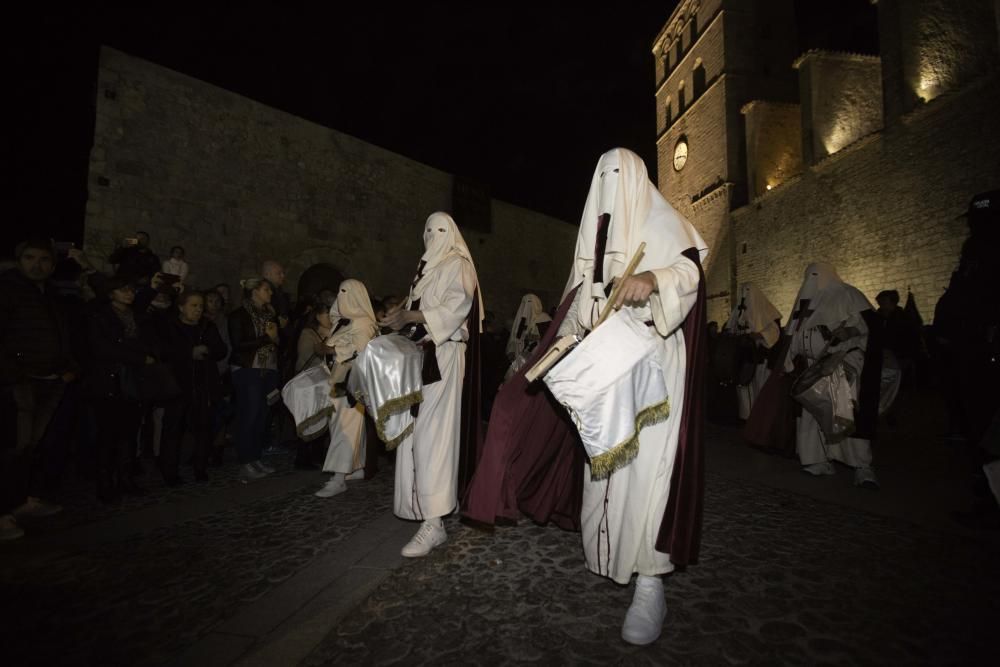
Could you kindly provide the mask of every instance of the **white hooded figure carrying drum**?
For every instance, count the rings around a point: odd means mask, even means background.
[[[836,473],[831,461],[839,461],[855,469],[854,485],[875,489],[879,486],[872,467],[871,439],[877,417],[880,386],[881,347],[871,335],[879,331],[866,322],[875,317],[874,310],[864,295],[857,289],[841,280],[834,267],[818,261],[808,266],[785,331],[791,338],[787,355],[783,362],[787,371],[804,370],[832,354],[841,354],[843,369],[848,381],[850,398],[857,409],[846,408],[859,416],[852,436],[835,440],[823,432],[815,417],[806,409],[796,421],[796,450],[804,472],[814,475],[831,475]],[[831,412],[843,406],[830,405]]]
[[[697,560],[701,512],[701,467],[700,428],[695,426],[701,398],[686,395],[693,373],[692,354],[703,360],[704,344],[697,336],[704,330],[704,288],[700,265],[708,250],[697,231],[662,196],[648,178],[644,162],[632,152],[618,148],[603,154],[596,168],[582,218],[567,294],[576,289],[575,299],[560,327],[560,335],[586,336],[595,326],[616,282],[622,283],[615,305],[621,308],[544,377],[554,396],[567,407],[584,441],[606,439],[606,453],[592,457],[585,470],[581,523],[587,568],[624,586],[637,574],[633,600],[620,631],[625,642],[648,645],[659,637],[666,615],[662,575]],[[630,332],[643,357],[631,371],[619,372],[604,364],[588,363],[586,355],[615,357],[620,352],[612,339],[602,343],[604,326]],[[581,383],[575,365],[589,366],[588,376],[599,365],[618,377],[607,382]],[[621,282],[621,276],[643,242],[646,249],[633,275]],[[618,443],[622,433],[631,434]]]
[[[324,343],[335,361],[330,380],[333,385],[341,383],[357,357],[378,333],[378,327],[367,289],[362,282],[349,278],[340,284],[334,304],[330,307],[330,318],[334,328]],[[319,497],[332,497],[347,490],[346,480],[362,478],[364,474],[366,447],[365,417],[360,405],[352,404],[342,390],[334,386],[333,410],[329,422],[330,441],[323,467],[324,472],[332,473],[332,477],[315,495]]]
[[[405,307],[387,314],[381,324],[397,331],[405,329],[415,341],[424,345],[436,364],[433,381],[423,380],[422,397],[411,433],[398,444],[395,465],[394,512],[399,518],[422,521],[421,527],[400,553],[406,557],[422,557],[447,540],[447,535],[441,517],[449,514],[457,507],[462,395],[469,326],[481,327],[481,320],[467,322],[478,294],[478,281],[472,257],[454,220],[447,213],[435,212],[425,222],[423,237],[425,248]],[[477,313],[484,312],[480,301]]]

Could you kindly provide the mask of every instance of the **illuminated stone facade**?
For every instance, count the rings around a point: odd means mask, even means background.
[[[252,276],[266,257],[284,262],[289,278],[287,287],[294,292],[299,275],[312,264],[330,263],[346,276],[362,279],[373,295],[406,294],[422,250],[422,224],[434,210],[452,210],[453,176],[357,139],[148,62],[105,47],[101,52],[94,145],[91,152],[85,242],[88,255],[105,258],[119,240],[139,229],[151,232],[153,247],[164,256],[173,244],[185,246],[193,285],[205,286]],[[492,217],[491,231],[462,230],[475,259],[487,306],[502,320],[512,318],[524,291],[538,292],[547,306],[555,303],[564,288],[578,227],[501,201],[484,202]]]
[[[926,320],[932,320],[934,306],[948,281],[967,231],[959,219],[973,193],[1000,187],[1000,108],[997,12],[1000,4],[994,0],[971,0],[959,4],[942,0],[878,0],[880,56],[812,51],[785,59],[782,71],[797,73],[797,98],[790,99],[772,86],[754,87],[760,78],[742,76],[745,87],[710,98],[708,92],[681,116],[667,115],[668,93],[677,87],[659,82],[665,74],[670,82],[671,40],[684,39],[685,16],[715,11],[715,17],[687,48],[692,54],[709,48],[713,26],[742,31],[741,43],[748,43],[761,23],[758,3],[689,1],[680,4],[652,48],[657,62],[657,102],[661,123],[659,171],[661,189],[704,233],[717,263],[709,269],[710,318],[724,319],[731,304],[721,294],[747,280],[757,283],[787,317],[807,262],[827,260],[872,299],[882,289],[911,289]],[[749,69],[744,53],[722,38],[723,54],[712,58],[715,80],[724,83]],[[713,183],[728,190],[729,209],[696,205]],[[687,162],[679,173],[672,167],[673,148],[681,134],[690,138]],[[795,35],[788,32],[780,39],[793,44]],[[738,109],[726,101],[743,99]],[[695,148],[711,142],[713,151]]]

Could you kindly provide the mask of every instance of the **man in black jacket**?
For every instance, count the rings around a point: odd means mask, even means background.
[[[153,276],[161,270],[161,262],[159,258],[150,248],[150,237],[146,232],[138,231],[134,239],[125,239],[122,246],[116,249],[109,258],[110,263],[116,265],[116,275],[123,277],[131,281],[148,284]]]
[[[16,522],[17,517],[39,517],[57,513],[62,508],[39,498],[44,453],[38,446],[59,403],[66,383],[75,380],[77,369],[70,350],[70,338],[60,305],[46,285],[55,267],[55,255],[51,242],[45,239],[34,239],[19,244],[16,250],[17,266],[0,275],[0,383],[5,399],[13,402],[17,409],[17,437],[13,447],[5,447],[2,452],[3,461],[0,485],[0,539],[16,539],[24,534]]]

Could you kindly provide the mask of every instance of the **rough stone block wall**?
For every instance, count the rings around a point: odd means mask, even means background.
[[[707,316],[709,321],[715,320],[721,325],[725,323],[731,310],[732,296],[732,259],[733,241],[730,214],[732,187],[728,184],[719,187],[710,194],[697,201],[692,207],[691,221],[699,230],[706,229],[710,234],[703,236],[709,248],[709,254],[705,268],[708,303]]]
[[[747,179],[751,200],[768,192],[768,186],[776,187],[802,171],[801,139],[801,111],[799,105],[791,104],[756,101],[744,106],[745,129],[747,149]]]
[[[901,35],[904,46],[903,65],[903,77],[921,99],[928,101],[943,93],[957,88],[997,68],[997,44],[994,29],[996,23],[993,4],[990,0],[908,0],[900,3],[902,24]]]
[[[184,245],[191,270],[189,282],[199,287],[255,275],[262,261],[271,257],[284,263],[289,277],[286,287],[294,291],[299,274],[314,263],[331,262],[345,275],[363,280],[373,295],[405,294],[422,251],[422,226],[429,213],[451,207],[452,176],[444,172],[154,64],[105,48],[101,53],[94,146],[91,153],[85,243],[88,254],[98,259],[107,256],[121,239],[141,229],[151,233],[153,247],[164,259],[171,245]],[[501,318],[512,317],[524,289],[559,295],[567,277],[578,228],[573,225],[505,203],[493,201],[493,232],[486,234],[463,232],[476,260],[487,306]]]
[[[802,153],[807,164],[812,164],[882,127],[883,108],[881,67],[879,58],[869,56],[811,51],[799,59],[795,65],[800,73],[799,86],[802,102]]]
[[[998,65],[998,46],[1000,18],[1000,4],[993,0],[880,0],[878,4],[880,51],[883,63],[883,85],[885,104],[886,123],[949,90],[956,90],[967,83],[996,70]]]
[[[737,280],[756,282],[787,318],[806,265],[813,260],[830,261],[844,280],[860,288],[871,300],[882,289],[897,289],[904,296],[911,287],[925,321],[932,320],[934,307],[948,282],[967,231],[964,222],[955,217],[964,212],[973,194],[995,188],[1000,181],[1000,124],[996,121],[1000,98],[997,76],[992,76],[952,95],[945,96],[901,118],[899,123],[841,150],[747,206],[733,212],[736,249]]]

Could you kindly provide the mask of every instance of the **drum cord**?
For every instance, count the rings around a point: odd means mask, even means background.
[[[411,504],[417,512],[417,519],[424,520],[423,514],[419,499],[419,494],[417,491],[417,470],[415,452],[415,440],[411,433],[411,457],[413,464],[413,483],[411,489]]]
[[[610,489],[611,475],[607,480],[603,503],[603,513],[598,525],[599,528],[597,550],[597,559],[598,573],[606,576],[610,576],[610,528],[608,520],[608,508]],[[601,562],[601,535],[604,534],[607,548],[607,572],[602,571]]]

